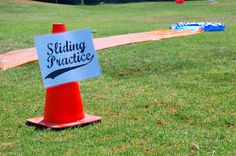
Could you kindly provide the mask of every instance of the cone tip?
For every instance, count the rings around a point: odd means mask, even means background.
[[[54,34],[55,33],[66,32],[66,27],[64,23],[54,23],[52,26],[52,33]]]

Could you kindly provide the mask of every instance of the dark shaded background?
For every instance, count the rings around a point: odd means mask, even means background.
[[[103,2],[104,3],[122,3],[137,2],[149,2],[147,1],[151,2],[158,1],[156,2],[160,1],[164,2],[165,1],[169,2],[172,1],[174,2],[176,0],[84,0],[85,4],[89,5],[93,5],[98,4]],[[34,1],[39,1],[52,3],[65,4],[70,4],[77,5],[81,4],[81,0],[36,0]]]

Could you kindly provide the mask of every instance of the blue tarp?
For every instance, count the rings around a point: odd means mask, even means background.
[[[176,30],[189,30],[194,31],[199,30],[203,30],[207,32],[212,31],[224,31],[225,27],[225,24],[221,23],[217,23],[203,22],[181,22],[174,24],[170,25],[169,29]]]

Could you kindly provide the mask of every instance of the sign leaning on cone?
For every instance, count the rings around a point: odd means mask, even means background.
[[[78,30],[67,32],[64,24],[58,23],[60,24],[53,24],[52,35],[44,35],[35,38],[35,43],[39,60],[39,63],[42,75],[43,82],[46,89],[46,94],[44,111],[44,115],[45,116],[27,119],[27,122],[31,124],[53,128],[65,128],[67,127],[84,125],[96,122],[101,121],[101,117],[87,114],[84,112],[79,85],[77,81],[95,77],[100,75],[100,67],[93,44],[91,32],[89,29]]]
[[[91,35],[91,31],[88,29],[83,29],[81,30],[77,30],[63,33],[46,35],[40,36],[35,38],[35,42],[37,51],[39,58],[39,62],[43,80],[45,87],[49,87],[61,84],[78,80],[82,80],[98,76],[101,74],[99,65],[93,43]]]

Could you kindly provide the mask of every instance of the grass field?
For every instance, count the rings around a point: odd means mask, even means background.
[[[34,47],[33,38],[38,35],[49,34],[53,23],[62,22],[67,24],[67,29],[72,30],[87,27],[97,30],[93,37],[103,37],[111,35],[147,31],[158,29],[167,29],[170,24],[182,21],[200,21],[223,22],[227,25],[225,32],[213,32],[185,37],[127,45],[99,51],[98,55],[103,73],[101,77],[80,82],[82,96],[86,113],[102,116],[102,122],[88,126],[71,128],[60,131],[55,131],[25,125],[25,119],[43,115],[45,92],[43,86],[38,63],[34,62],[4,71],[0,71],[0,155],[210,155],[236,155],[236,21],[236,0],[217,0],[219,3],[210,3],[206,1],[188,1],[182,5],[177,5],[173,2],[157,2],[101,5],[91,6],[83,6],[57,5],[24,0],[0,0],[0,52],[5,52],[16,49]]]

